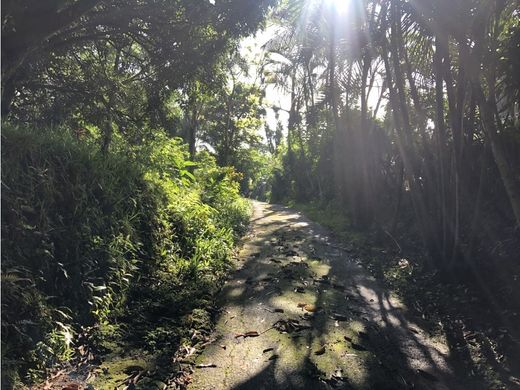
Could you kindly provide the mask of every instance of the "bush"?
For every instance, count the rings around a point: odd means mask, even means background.
[[[2,137],[2,237],[3,241],[2,256],[2,384],[7,387],[19,376],[25,381],[35,380],[45,373],[46,368],[71,356],[71,344],[80,327],[109,324],[131,312],[151,298],[162,297],[167,301],[174,291],[185,289],[187,302],[195,288],[188,288],[189,284],[204,283],[216,287],[223,274],[235,240],[247,225],[249,208],[239,195],[234,171],[217,168],[212,160],[205,161],[205,166],[192,173],[193,163],[188,161],[185,147],[178,141],[159,136],[149,145],[132,148],[124,144],[116,145],[110,153],[102,154],[96,146],[87,140],[79,140],[62,130],[37,131],[4,125]],[[173,318],[181,312],[170,312]],[[164,306],[173,302],[158,302]]]

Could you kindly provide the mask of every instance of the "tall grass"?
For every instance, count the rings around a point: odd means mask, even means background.
[[[2,388],[20,380],[27,382],[41,377],[49,366],[72,356],[75,337],[81,327],[109,324],[132,313],[140,313],[149,318],[150,300],[166,305],[168,300],[179,302],[179,291],[185,288],[185,301],[197,302],[188,295],[195,290],[187,285],[206,284],[215,288],[224,272],[235,240],[247,224],[249,207],[240,197],[234,172],[215,167],[214,160],[206,159],[196,168],[188,161],[185,148],[179,141],[160,136],[151,144],[139,147],[116,145],[110,153],[102,154],[94,143],[76,138],[63,130],[40,130],[3,126],[2,134]],[[181,315],[179,311],[172,311],[171,316]]]

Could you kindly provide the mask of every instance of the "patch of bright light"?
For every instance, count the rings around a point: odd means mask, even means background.
[[[325,0],[328,4],[334,8],[337,13],[341,14],[346,12],[349,6],[349,4],[350,0]]]

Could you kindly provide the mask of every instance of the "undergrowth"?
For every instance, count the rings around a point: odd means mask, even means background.
[[[188,160],[186,147],[179,141],[159,135],[145,146],[115,145],[104,155],[92,139],[78,139],[65,130],[15,128],[5,124],[2,131],[2,388],[9,388],[18,382],[31,383],[43,379],[49,368],[72,357],[78,346],[78,337],[89,333],[91,341],[99,344],[115,335],[142,340],[148,349],[175,347],[184,335],[175,325],[184,325],[190,314],[204,306],[217,289],[227,269],[236,239],[246,230],[251,206],[239,194],[238,178],[232,169],[217,167],[211,155],[201,155],[196,163]]]

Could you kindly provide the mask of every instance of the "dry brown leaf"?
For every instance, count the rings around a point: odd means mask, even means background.
[[[290,333],[294,331],[299,331],[310,328],[310,326],[301,324],[298,320],[292,319],[289,319],[285,320],[280,320],[276,322],[273,324],[273,328],[283,333]]]
[[[304,309],[305,310],[309,312],[316,312],[317,309],[315,305],[308,304],[303,307]]]

